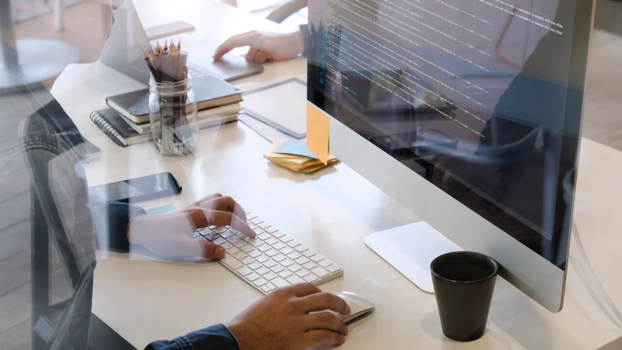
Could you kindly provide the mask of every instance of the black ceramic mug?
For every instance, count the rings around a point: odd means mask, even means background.
[[[431,262],[431,271],[435,294],[438,306],[443,333],[449,338],[458,341],[472,341],[480,338],[484,334],[498,270],[498,263],[493,259],[485,255],[473,252],[459,251],[441,255]]]

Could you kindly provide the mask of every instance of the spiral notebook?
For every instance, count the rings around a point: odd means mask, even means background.
[[[107,109],[98,110],[91,113],[90,118],[97,127],[112,141],[119,146],[124,147],[129,145],[147,140],[150,138],[150,134],[140,134],[135,130],[112,108],[105,108]]]

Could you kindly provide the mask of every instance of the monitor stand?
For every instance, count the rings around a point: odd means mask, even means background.
[[[431,262],[438,256],[448,252],[463,250],[439,232],[423,221],[373,233],[364,238],[366,245],[425,293],[434,293],[430,269]]]

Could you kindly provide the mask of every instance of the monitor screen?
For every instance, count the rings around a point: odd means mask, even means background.
[[[585,69],[572,69],[588,50],[576,45],[578,36],[589,35],[589,30],[578,31],[574,29],[577,1],[537,0],[512,4],[498,0],[319,0],[309,2],[308,85],[308,100],[422,177],[559,268],[565,270],[579,136]]]

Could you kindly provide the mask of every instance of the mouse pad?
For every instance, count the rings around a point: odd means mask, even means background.
[[[243,96],[243,104],[245,113],[289,135],[298,139],[303,139],[306,135],[306,112],[307,90],[305,82],[295,78],[242,94]],[[270,100],[270,104],[265,102]]]

